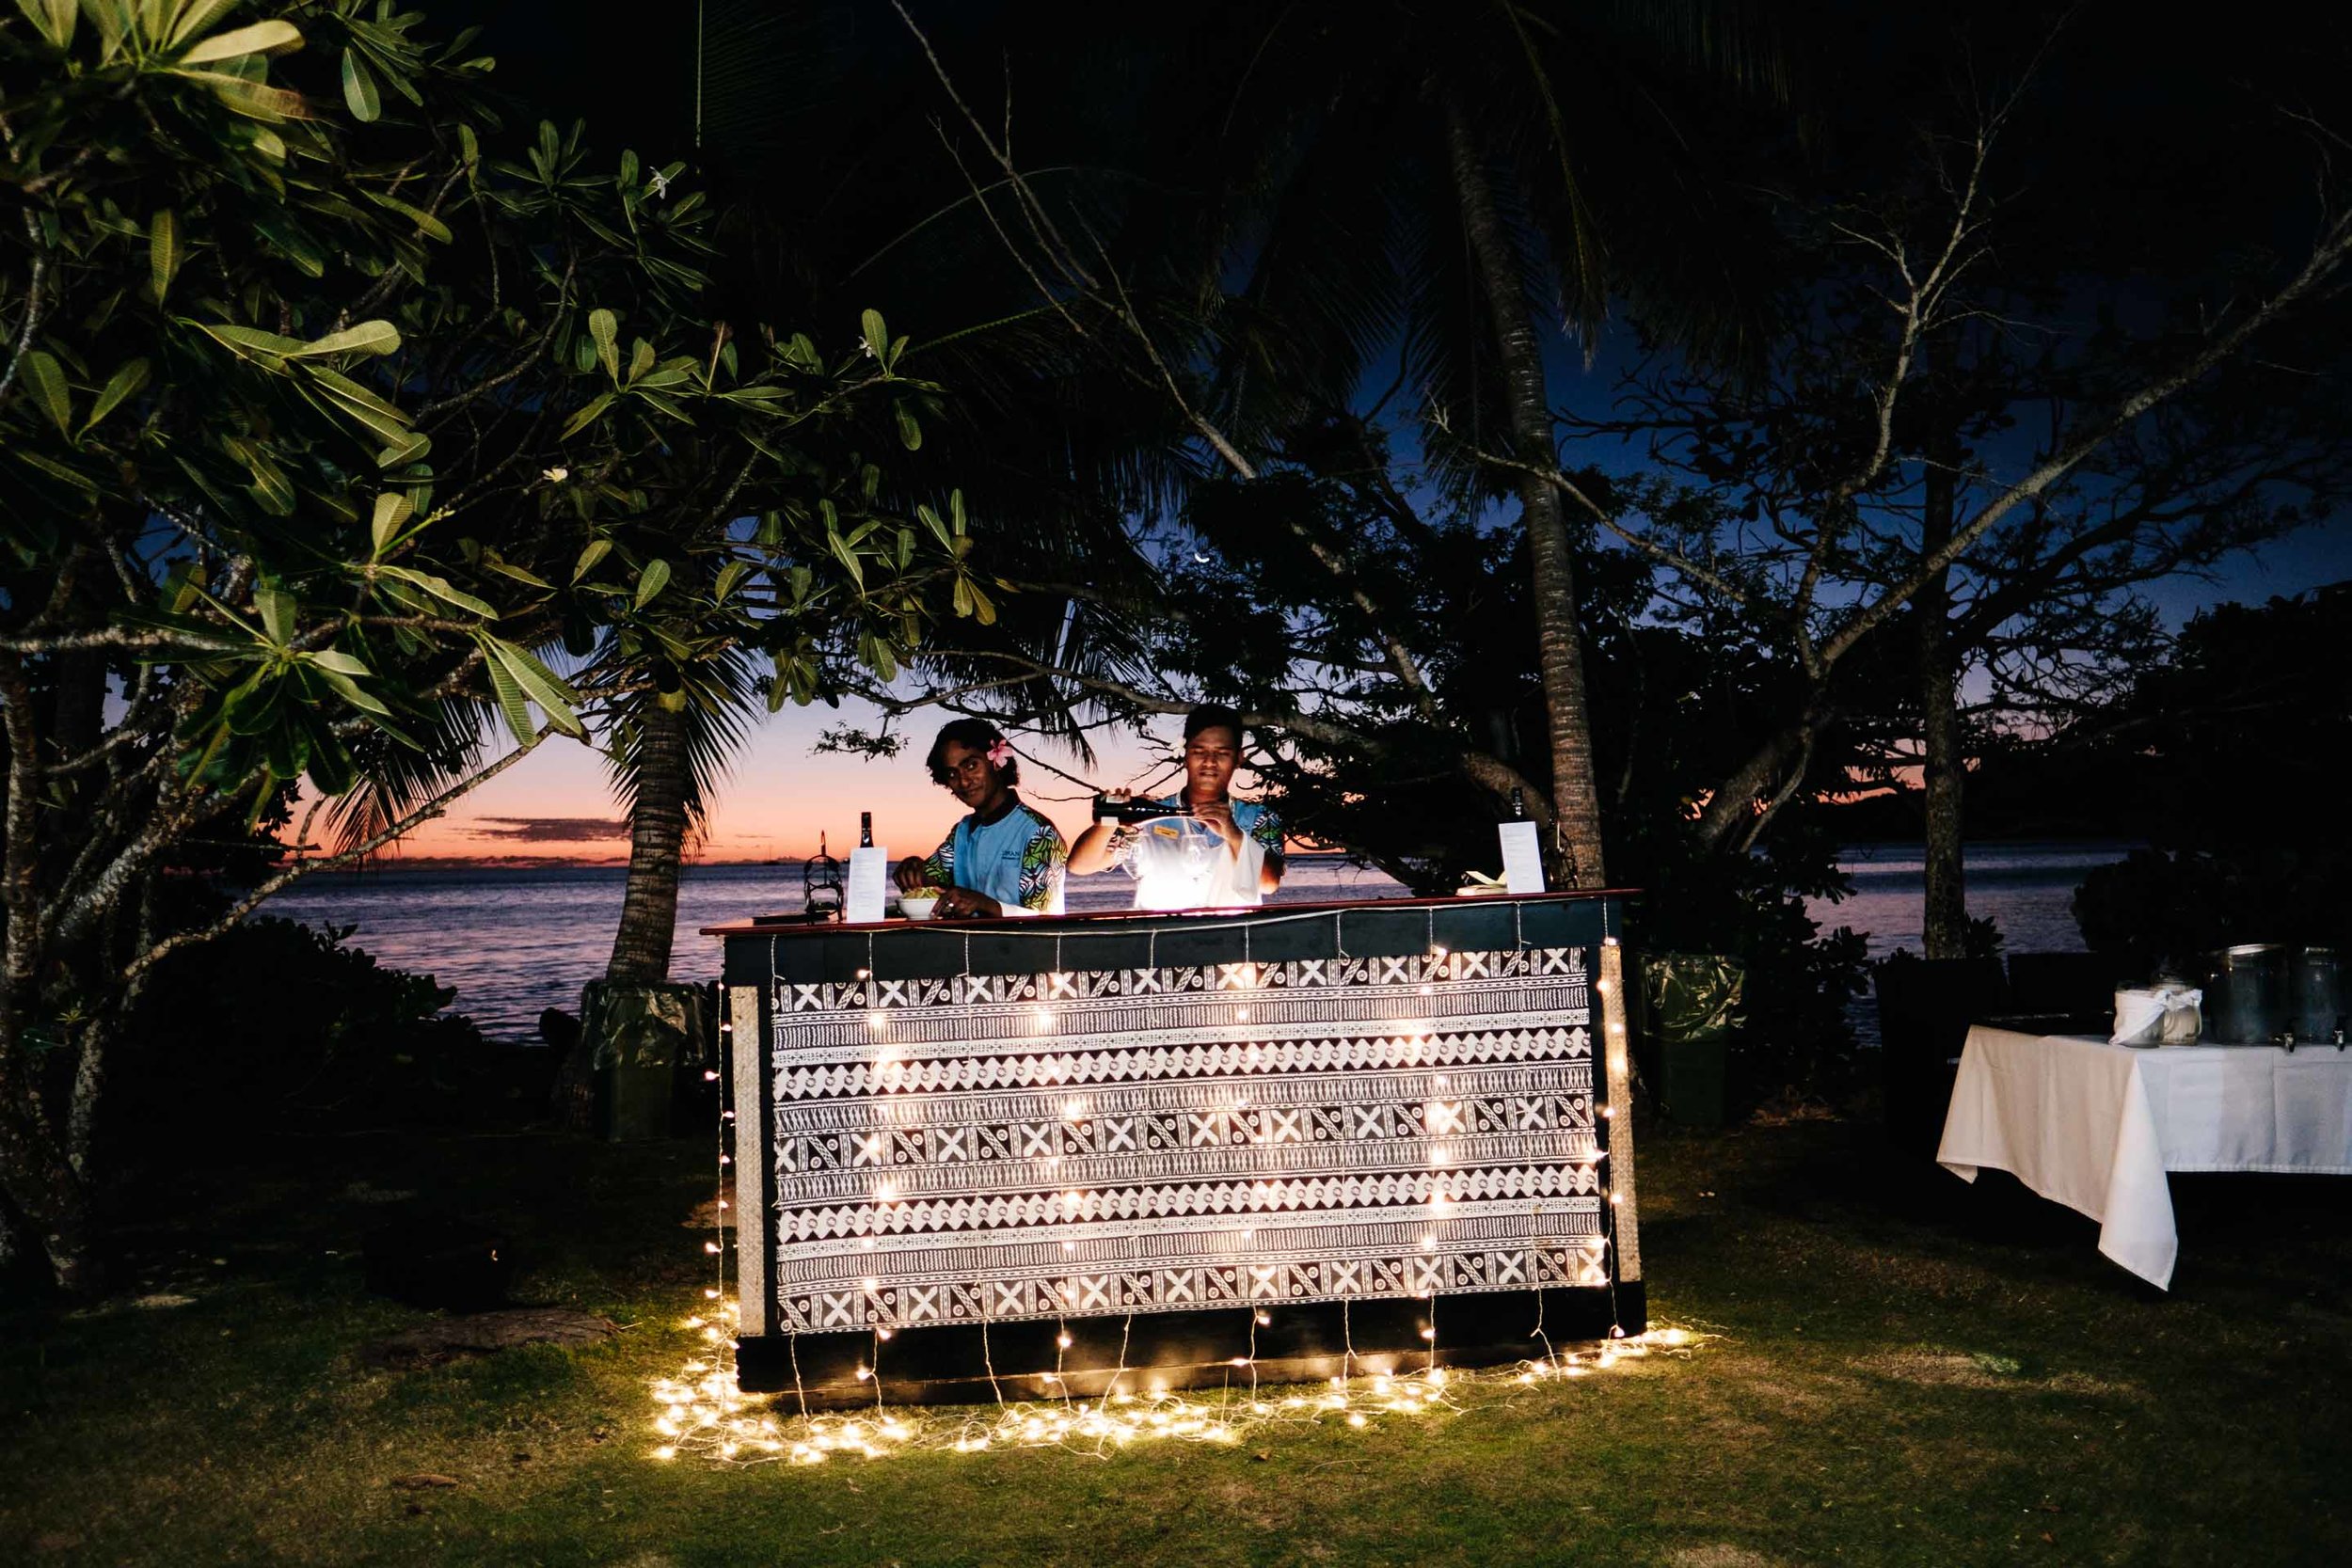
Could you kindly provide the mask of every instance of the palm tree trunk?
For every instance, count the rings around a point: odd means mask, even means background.
[[[660,984],[669,979],[690,784],[686,718],[648,700],[638,721],[640,731],[630,826],[631,852],[622,914],[606,976],[613,982]]]
[[[1925,814],[1925,916],[1923,948],[1929,959],[1965,958],[1967,919],[1962,843],[1964,757],[1948,628],[1950,588],[1947,571],[1936,574],[1915,596],[1916,673],[1922,708],[1923,786]],[[1924,488],[1922,555],[1931,555],[1949,541],[1953,519],[1957,451],[1947,434],[1931,437]]]
[[[1559,494],[1540,477],[1523,472],[1518,487],[1531,561],[1540,676],[1549,719],[1554,814],[1553,849],[1560,879],[1572,888],[1602,888],[1606,879],[1577,607],[1575,574]],[[1467,236],[1487,301],[1508,403],[1513,447],[1521,462],[1548,466],[1553,451],[1549,403],[1539,341],[1520,282],[1517,256],[1495,203],[1489,179],[1459,106],[1448,113],[1449,153]]]

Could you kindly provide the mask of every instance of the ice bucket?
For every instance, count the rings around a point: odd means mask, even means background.
[[[2204,989],[2205,1040],[2212,1043],[2267,1044],[2289,1028],[2293,1016],[2290,1005],[2290,950],[2272,942],[2233,946],[2208,955],[2209,978]]]
[[[2332,1041],[2346,1021],[2347,1003],[2341,958],[2336,948],[2311,946],[2296,950],[2292,974],[2294,1033],[2302,1041]]]

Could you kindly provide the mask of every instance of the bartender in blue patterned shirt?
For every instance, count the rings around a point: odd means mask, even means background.
[[[943,917],[986,917],[1062,914],[1064,870],[1069,852],[1055,824],[1020,800],[1014,789],[1020,767],[1002,733],[985,720],[967,718],[950,721],[941,729],[926,759],[931,777],[971,810],[929,859],[908,856],[896,868],[897,886],[909,894],[926,886],[942,888],[936,912]]]
[[[1184,727],[1184,789],[1157,802],[1183,813],[1126,827],[1110,820],[1097,821],[1073,845],[1068,870],[1083,875],[1120,865],[1136,879],[1136,908],[1145,911],[1255,906],[1279,886],[1284,871],[1282,831],[1277,815],[1259,802],[1232,800],[1229,787],[1242,757],[1243,724],[1237,712],[1220,705],[1203,705],[1188,714]]]

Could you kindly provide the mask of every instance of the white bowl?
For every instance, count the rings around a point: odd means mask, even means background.
[[[907,895],[900,895],[898,905],[901,913],[910,920],[922,921],[932,917],[939,900],[936,896],[925,897]]]

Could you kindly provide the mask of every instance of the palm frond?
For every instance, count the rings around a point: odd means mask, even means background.
[[[732,764],[749,736],[749,715],[760,689],[753,657],[739,646],[677,673],[685,697],[684,714],[689,768],[685,804],[690,823],[699,832],[713,807]],[[614,795],[625,815],[634,812],[641,775],[641,714],[661,700],[657,690],[633,691],[605,710],[605,763]]]
[[[420,746],[411,749],[380,732],[371,732],[353,746],[358,768],[355,787],[328,803],[321,818],[330,836],[329,852],[345,853],[387,832],[421,806],[479,768],[498,721],[493,707],[469,698],[452,698],[434,706],[421,718],[405,714],[404,726]]]

